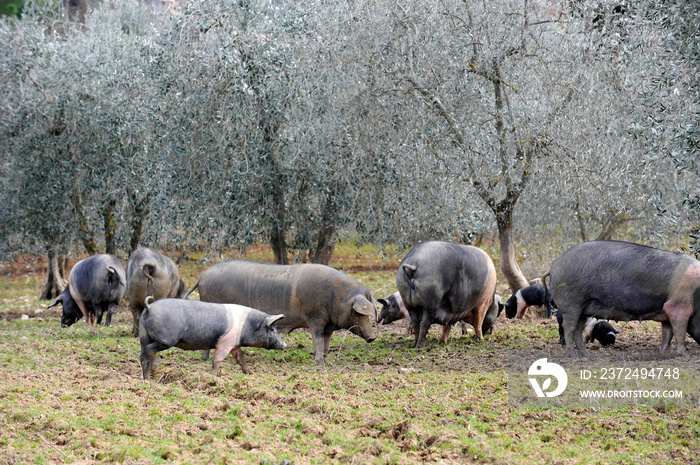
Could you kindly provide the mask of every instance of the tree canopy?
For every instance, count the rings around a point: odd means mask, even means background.
[[[308,251],[313,261],[328,262],[337,238],[351,232],[367,241],[409,243],[430,238],[467,241],[478,234],[499,234],[502,271],[513,289],[528,283],[516,260],[517,239],[560,236],[558,243],[611,237],[625,224],[625,236],[661,245],[697,233],[700,215],[697,121],[700,115],[698,84],[698,7],[681,2],[563,2],[559,4],[514,0],[474,4],[456,1],[280,2],[257,0],[191,0],[174,11],[135,1],[104,3],[87,12],[83,22],[72,22],[59,6],[29,1],[21,18],[0,18],[1,55],[0,138],[4,142],[0,175],[0,239],[3,257],[19,252],[120,251],[127,254],[140,244],[204,246],[217,253],[259,242],[270,244],[279,263],[287,263],[289,251]]]

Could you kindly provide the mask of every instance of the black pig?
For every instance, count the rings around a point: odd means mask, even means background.
[[[687,331],[696,341],[700,341],[700,262],[688,256],[628,242],[614,241],[593,241],[583,243],[570,248],[554,261],[543,279],[550,275],[552,299],[562,313],[567,355],[571,357],[586,356],[582,334],[587,317],[628,321],[633,320],[654,320],[662,323],[662,352],[668,351],[673,336],[677,338],[677,351],[682,354],[686,353],[685,336]]]
[[[110,326],[112,315],[122,299],[126,285],[124,269],[120,261],[114,255],[104,254],[98,254],[77,262],[70,271],[69,282],[62,294],[51,303],[48,308],[62,303],[63,313],[61,319],[61,327],[70,326],[84,317],[88,325],[93,326],[101,323],[103,314],[107,313],[105,325]]]

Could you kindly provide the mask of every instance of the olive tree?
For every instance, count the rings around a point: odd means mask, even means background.
[[[361,211],[378,178],[373,172],[386,156],[368,148],[354,123],[357,112],[348,92],[338,92],[347,81],[339,70],[333,50],[338,33],[304,4],[281,6],[273,2],[222,2],[189,2],[172,29],[161,34],[163,61],[167,63],[157,96],[166,127],[160,152],[170,161],[162,195],[153,201],[159,206],[150,219],[182,240],[199,241],[218,250],[228,247],[240,248],[262,240],[271,245],[277,263],[288,263],[288,250],[309,251],[311,261],[328,263],[339,230],[357,222],[356,212]]]
[[[535,218],[549,217],[556,226],[578,231],[580,240],[611,238],[622,225],[629,225],[622,236],[662,245],[673,240],[688,223],[682,219],[681,193],[692,186],[692,170],[677,169],[673,166],[683,160],[692,164],[693,157],[690,145],[678,144],[679,129],[692,128],[697,114],[697,98],[691,95],[698,69],[677,51],[688,43],[677,36],[683,28],[668,25],[668,15],[660,14],[661,7],[655,2],[640,2],[623,8],[613,2],[584,4],[566,13],[578,17],[582,26],[579,36],[586,52],[579,65],[585,70],[571,104],[579,112],[565,134],[559,138],[560,148],[545,167],[553,176],[534,182],[526,196],[533,201]],[[541,229],[523,219],[535,232]]]
[[[637,9],[629,20],[623,10],[592,3],[549,5],[525,1],[508,1],[476,4],[465,2],[401,2],[345,4],[342,15],[353,18],[355,53],[344,62],[360,63],[375,80],[370,91],[377,108],[363,124],[372,128],[386,123],[384,136],[393,138],[393,147],[401,147],[417,168],[400,174],[418,179],[426,172],[437,173],[436,180],[451,179],[452,196],[464,196],[468,190],[475,194],[494,220],[499,236],[501,270],[513,290],[528,284],[515,258],[515,219],[543,212],[539,204],[555,204],[558,212],[570,212],[584,238],[588,238],[588,223],[595,221],[598,238],[610,238],[624,222],[652,218],[660,199],[672,195],[673,167],[642,140],[649,135],[638,123],[654,114],[649,108],[659,102],[649,96],[649,83],[658,83],[659,69],[650,65],[649,55],[667,57],[659,25],[649,19],[646,8]],[[389,107],[380,102],[390,99],[406,113],[393,120],[375,116]],[[530,226],[562,218],[540,214],[526,224]],[[421,192],[427,201],[435,190],[436,183]],[[400,187],[395,195],[406,196],[405,185]],[[525,201],[528,207],[515,215]],[[480,207],[471,207],[478,216]]]
[[[86,25],[71,25],[65,21],[60,10],[28,9],[20,20],[2,21],[2,33],[14,46],[6,49],[0,68],[5,78],[2,136],[6,142],[8,187],[13,199],[14,221],[3,227],[3,235],[17,245],[12,252],[45,250],[50,256],[50,265],[55,256],[74,250],[77,240],[82,243],[87,253],[94,255],[103,245],[107,253],[116,253],[118,241],[124,241],[122,225],[128,210],[124,201],[127,182],[133,181],[139,162],[151,143],[152,136],[147,99],[149,82],[143,78],[144,56],[144,30],[156,19],[135,2],[123,2],[118,9],[102,9],[86,19]],[[98,238],[97,231],[103,231],[103,240]]]
[[[561,31],[556,21],[543,18],[526,2],[470,3],[425,1],[372,4],[383,13],[374,15],[371,6],[356,13],[364,24],[358,35],[358,57],[377,78],[377,93],[383,92],[404,100],[408,111],[421,120],[421,127],[405,136],[412,157],[438,159],[444,170],[443,176],[466,182],[493,216],[500,238],[500,266],[510,286],[515,289],[525,286],[527,282],[516,261],[513,231],[513,215],[520,196],[537,171],[539,160],[550,153],[563,118],[570,114],[571,93],[578,76],[569,69],[575,49],[560,46],[570,42],[570,36]]]

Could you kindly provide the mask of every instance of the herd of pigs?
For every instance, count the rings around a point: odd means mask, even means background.
[[[685,333],[700,343],[700,262],[689,256],[628,242],[614,241],[595,241],[578,244],[559,256],[538,283],[517,291],[503,304],[496,292],[496,270],[490,257],[480,248],[443,241],[426,241],[415,246],[400,263],[396,277],[397,292],[384,299],[375,299],[366,287],[353,278],[333,268],[316,264],[279,265],[238,260],[221,262],[204,271],[191,289],[186,287],[174,262],[157,251],[146,247],[136,250],[129,259],[125,270],[117,257],[101,253],[81,261],[72,268],[66,290],[48,307],[62,303],[61,326],[69,326],[84,317],[88,325],[100,324],[105,313],[107,325],[126,292],[133,317],[133,335],[140,338],[142,378],[152,377],[157,362],[156,353],[173,347],[203,351],[203,360],[214,350],[212,373],[218,373],[222,360],[231,352],[244,373],[249,373],[241,347],[283,349],[287,346],[277,330],[286,333],[299,328],[307,328],[312,337],[316,362],[324,365],[333,332],[344,328],[372,343],[375,338],[373,321],[384,324],[406,318],[409,333],[415,334],[415,347],[424,347],[428,331],[434,323],[444,326],[440,340],[446,341],[453,324],[472,324],[477,341],[490,332],[504,307],[508,318],[521,317],[529,305],[545,306],[549,317],[556,307],[561,341],[570,357],[585,357],[584,339],[612,345],[618,332],[607,321],[652,320],[662,322],[662,352],[668,351],[675,335],[678,353],[686,353]],[[198,287],[200,301],[188,297]]]

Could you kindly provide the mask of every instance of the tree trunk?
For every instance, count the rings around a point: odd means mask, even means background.
[[[586,242],[589,241],[585,221],[581,213],[580,208],[579,202],[577,200],[575,207],[575,212],[579,225],[582,242]]]
[[[271,247],[273,251],[274,259],[275,263],[285,265],[289,264],[287,253],[287,248],[285,242],[285,235],[284,228],[279,226],[280,225],[275,224],[269,238],[269,242]]]
[[[311,263],[315,263],[328,265],[332,259],[336,243],[336,242],[333,238],[336,228],[324,226],[321,231],[319,231],[315,249],[310,259]]]
[[[109,197],[106,202],[103,209],[104,229],[105,235],[106,253],[114,255],[116,254],[116,245],[114,239],[115,235],[114,232],[115,228],[114,215],[114,210],[116,206],[116,199]]]
[[[68,283],[62,276],[59,259],[55,253],[49,251],[48,255],[47,266],[47,277],[44,288],[39,299],[42,300],[50,300],[56,298],[62,293]]]
[[[97,254],[97,249],[96,244],[89,227],[88,222],[83,213],[82,202],[82,197],[79,191],[79,185],[74,187],[75,191],[73,196],[74,210],[78,221],[79,231],[79,236],[84,246],[87,253],[91,256]]]
[[[512,291],[515,292],[520,289],[529,286],[529,282],[525,277],[517,263],[515,251],[515,245],[513,235],[513,228],[512,209],[508,209],[497,214],[497,225],[499,234],[500,252],[500,267],[502,272]]]
[[[275,161],[272,166],[272,176],[275,181],[275,186],[271,192],[272,198],[272,204],[276,211],[275,216],[272,220],[271,231],[269,238],[269,242],[273,252],[275,263],[285,265],[289,264],[287,252],[286,236],[287,230],[287,217],[284,193],[280,185],[282,184],[280,170]]]
[[[627,214],[622,214],[609,211],[606,216],[603,222],[603,227],[601,231],[596,240],[611,240],[617,230],[626,222],[630,219]]]
[[[131,221],[130,220],[131,231],[129,247],[129,257],[139,246],[143,228],[143,223],[149,212],[148,206],[149,194],[147,193],[141,196],[135,191],[129,189],[128,192],[133,211]]]
[[[316,244],[310,258],[312,263],[316,263],[328,265],[332,258],[335,247],[335,234],[336,228],[333,220],[336,216],[336,208],[332,200],[335,193],[334,189],[327,197],[323,207],[322,218],[322,222],[319,230],[316,236]]]
[[[186,254],[187,249],[186,248],[184,243],[178,246],[176,255],[174,260],[177,265],[180,265]]]
[[[62,278],[67,279],[66,268],[67,270],[68,262],[68,257],[65,255],[59,255],[58,260],[60,275]]]

